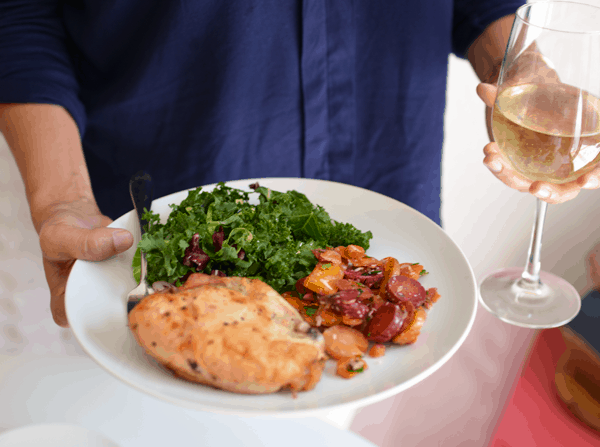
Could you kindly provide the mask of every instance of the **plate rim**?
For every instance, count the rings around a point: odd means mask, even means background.
[[[74,337],[88,356],[98,365],[117,379],[137,390],[160,400],[177,406],[200,411],[209,411],[214,413],[250,417],[276,417],[287,418],[315,416],[324,412],[340,410],[353,410],[376,403],[396,395],[412,387],[437,371],[458,351],[470,333],[474,324],[478,308],[477,280],[470,262],[461,248],[443,228],[427,216],[404,203],[378,192],[357,186],[329,180],[293,177],[263,177],[235,180],[231,180],[198,186],[207,189],[215,187],[219,183],[229,184],[233,183],[269,181],[305,181],[319,183],[329,183],[357,189],[372,194],[376,194],[388,200],[393,200],[407,211],[427,220],[446,236],[463,258],[468,268],[472,291],[471,315],[462,333],[452,347],[434,363],[404,382],[383,391],[347,402],[321,406],[314,408],[302,408],[259,410],[230,409],[216,406],[211,403],[192,402],[172,397],[163,393],[138,385],[134,380],[123,376],[114,369],[103,363],[92,354],[77,331],[72,330]],[[72,276],[70,274],[65,290],[65,308],[68,320],[70,320],[70,313],[67,299]],[[164,200],[198,188],[193,187],[162,196],[153,200]],[[114,223],[135,212],[132,208],[107,226],[111,228],[118,228]],[[79,265],[99,263],[94,261],[76,260],[70,273]],[[242,398],[247,395],[237,394]]]

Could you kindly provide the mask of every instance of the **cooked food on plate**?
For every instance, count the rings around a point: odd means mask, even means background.
[[[203,191],[201,187],[190,191],[186,199],[178,205],[172,205],[172,211],[164,224],[160,223],[160,215],[148,211],[144,216],[148,224],[138,248],[144,251],[148,265],[148,282],[164,281],[179,285],[192,273],[199,272],[218,275],[237,276],[261,279],[280,293],[293,289],[298,278],[308,275],[316,263],[312,249],[353,244],[368,250],[372,234],[368,231],[361,231],[350,224],[335,222],[323,208],[310,202],[305,195],[296,191],[278,192],[255,184],[251,185],[255,192],[249,192],[229,187],[220,182],[212,191]],[[140,260],[138,252],[133,262],[134,276],[139,280]]]
[[[237,393],[270,393],[285,389],[295,391],[311,390],[320,379],[327,357],[337,361],[337,374],[347,379],[368,370],[365,355],[375,358],[385,355],[386,343],[411,344],[417,340],[429,309],[440,297],[436,288],[425,289],[418,281],[426,272],[420,263],[401,263],[392,256],[379,260],[365,254],[373,235],[349,224],[334,221],[322,207],[315,205],[298,191],[278,192],[253,184],[254,193],[231,188],[220,182],[213,191],[192,190],[181,204],[171,206],[173,210],[164,225],[157,214],[146,212],[147,227],[133,262],[134,276],[139,279],[139,251],[144,250],[148,263],[148,278],[158,292],[143,299],[129,314],[130,327],[138,343],[154,358],[179,377]],[[250,201],[251,194],[256,194],[258,200]]]
[[[326,361],[323,336],[311,328],[277,292],[260,280],[237,277],[221,277],[193,273],[181,288],[174,288],[150,295],[141,301],[129,314],[129,325],[136,339],[146,352],[178,376],[188,380],[205,384],[229,391],[247,394],[263,394],[288,389],[294,392],[312,389],[320,379]]]
[[[327,353],[338,361],[338,374],[347,379],[365,370],[367,365],[362,357],[368,350],[370,357],[382,357],[385,353],[385,342],[403,345],[415,343],[427,316],[426,312],[440,297],[436,288],[425,289],[418,280],[427,273],[420,263],[401,263],[393,257],[387,257],[381,260],[367,256],[364,249],[360,246],[350,245],[333,248],[313,250],[318,263],[309,275],[298,280],[293,291],[284,292],[283,295],[311,326],[324,330]],[[369,342],[375,343],[369,351]]]

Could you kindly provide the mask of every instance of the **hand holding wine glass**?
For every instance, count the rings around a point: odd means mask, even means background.
[[[579,176],[576,180],[560,184],[528,179],[513,168],[511,164],[504,159],[496,142],[491,142],[483,148],[485,156],[483,162],[493,175],[508,186],[521,192],[529,193],[550,204],[564,203],[575,198],[582,189],[592,190],[600,188],[600,165],[592,170]],[[477,86],[477,93],[488,108],[492,108],[496,97],[497,89],[495,85],[482,83]]]
[[[597,188],[600,159],[600,57],[600,9],[589,5],[558,1],[527,4],[517,11],[498,81],[492,117],[494,143],[486,146],[486,161],[497,177],[516,189],[530,192],[551,203],[559,203],[576,196],[582,187]],[[547,203],[538,199],[535,225],[525,270],[511,268],[492,273],[480,284],[481,302],[486,308],[503,320],[516,325],[535,328],[556,327],[567,323],[578,313],[581,303],[579,294],[569,283],[554,275],[540,271],[541,238]],[[491,87],[480,86],[479,93],[484,98],[492,96]],[[544,198],[543,191],[551,193]]]

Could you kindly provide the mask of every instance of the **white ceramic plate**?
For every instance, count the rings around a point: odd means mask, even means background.
[[[95,361],[119,379],[144,392],[177,405],[200,410],[250,415],[298,416],[321,410],[348,409],[371,404],[394,395],[418,383],[442,366],[458,349],[465,339],[474,322],[477,301],[475,276],[466,258],[459,248],[439,226],[417,211],[384,195],[348,185],[326,181],[290,178],[270,178],[227,182],[229,186],[249,190],[248,185],[257,181],[262,185],[278,191],[296,190],[305,194],[311,201],[324,207],[335,220],[351,223],[361,230],[374,233],[368,255],[378,258],[393,256],[401,262],[420,262],[430,274],[420,279],[425,288],[436,287],[442,296],[429,312],[421,334],[415,344],[406,346],[389,345],[385,356],[377,359],[365,357],[370,369],[349,380],[334,375],[334,364],[331,360],[314,390],[300,393],[295,399],[287,392],[265,395],[240,395],[185,381],[174,377],[146,354],[134,339],[127,326],[126,295],[136,284],[132,276],[131,263],[139,237],[135,213],[131,211],[113,222],[111,227],[130,229],[136,238],[136,244],[125,253],[102,262],[77,261],[70,275],[66,291],[66,309],[69,322],[78,341]],[[187,195],[187,190],[154,200],[152,210],[160,214],[164,223],[171,210],[169,204],[181,202]]]
[[[68,424],[53,424],[48,424],[30,425],[11,430],[0,434],[0,447],[94,447],[119,447],[117,444],[96,432],[79,426]]]

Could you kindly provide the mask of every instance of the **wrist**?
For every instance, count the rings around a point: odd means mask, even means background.
[[[67,111],[60,106],[45,104],[0,105],[0,128],[15,159],[23,180],[34,226],[39,231],[42,224],[53,214],[62,208],[72,207],[68,204],[76,204],[90,212],[98,213],[96,203],[93,194],[77,126]]]

